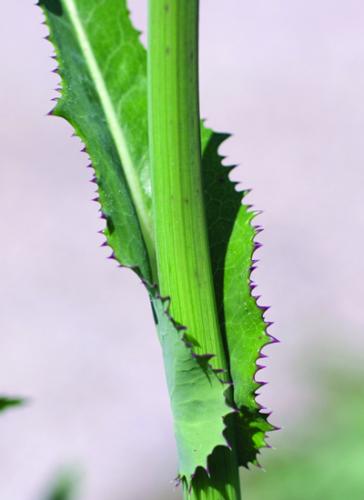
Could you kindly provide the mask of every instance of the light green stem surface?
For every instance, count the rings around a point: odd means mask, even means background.
[[[149,58],[148,62],[149,100],[149,126],[155,239],[157,258],[158,279],[161,295],[171,297],[170,312],[176,321],[186,326],[188,333],[196,342],[195,353],[216,355],[211,362],[214,367],[228,369],[218,319],[209,250],[202,189],[201,164],[200,126],[198,91],[198,0],[149,0]],[[218,463],[213,466],[219,483],[206,479],[201,470],[194,481],[192,491],[185,491],[185,499],[214,500],[240,500],[238,471],[233,453],[216,453]]]

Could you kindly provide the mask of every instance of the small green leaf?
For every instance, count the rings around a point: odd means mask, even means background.
[[[189,480],[199,465],[207,469],[207,459],[215,447],[221,445],[226,446],[226,441],[223,435],[225,427],[222,417],[230,411],[226,403],[224,394],[227,389],[227,385],[222,383],[210,365],[208,357],[194,355],[191,349],[183,339],[183,332],[177,328],[166,309],[166,304],[159,300],[153,299],[152,304],[156,319],[157,329],[163,352],[167,382],[174,419],[174,426],[179,458],[179,474],[181,478]]]
[[[71,500],[75,499],[78,488],[79,479],[79,474],[72,470],[64,470],[59,473],[56,477],[45,496],[44,495],[43,500]]]
[[[0,412],[4,412],[4,411],[13,407],[15,407],[22,406],[25,402],[25,400],[21,398],[13,398],[5,396],[0,396]]]

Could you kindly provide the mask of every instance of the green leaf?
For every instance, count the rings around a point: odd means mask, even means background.
[[[76,471],[72,470],[65,470],[60,472],[52,483],[46,494],[43,498],[45,500],[73,500],[76,496],[78,488],[79,479],[79,475]]]
[[[218,445],[226,446],[226,441],[223,435],[225,427],[222,417],[230,411],[226,403],[224,394],[227,389],[227,385],[222,383],[209,363],[209,357],[193,355],[191,348],[183,339],[182,332],[168,314],[168,303],[154,298],[152,304],[155,315],[158,333],[162,348],[165,365],[166,376],[174,419],[174,426],[179,459],[179,476],[188,481],[199,466],[207,468],[207,458]],[[197,412],[200,418],[195,418]]]
[[[21,398],[13,398],[5,396],[0,396],[0,412],[4,412],[4,411],[13,407],[17,407],[23,405],[25,402],[25,400]]]
[[[266,414],[260,412],[260,408],[254,397],[260,385],[255,379],[257,368],[256,362],[261,356],[261,351],[264,346],[272,342],[272,338],[266,333],[267,325],[263,317],[265,308],[260,307],[252,294],[251,278],[253,253],[256,247],[254,240],[258,230],[251,223],[256,214],[241,202],[246,192],[236,192],[235,185],[229,179],[229,174],[234,167],[226,167],[222,165],[223,158],[218,154],[219,147],[230,135],[215,132],[202,126],[203,174],[205,202],[216,297],[219,309],[220,325],[224,336],[229,362],[229,367],[234,389],[233,404],[240,409],[240,416],[235,414],[229,421],[235,428],[235,435],[228,431],[231,441],[235,439],[240,465],[246,465],[250,462],[255,462],[257,453],[265,444],[265,436],[267,431],[273,430],[273,426],[268,423]]]
[[[146,60],[145,51],[139,42],[139,33],[131,26],[125,1],[115,0],[100,1],[96,0],[40,0],[50,31],[50,40],[55,46],[59,73],[62,80],[61,96],[52,114],[65,118],[73,127],[85,145],[95,171],[102,211],[107,223],[105,235],[117,258],[123,265],[135,268],[143,279],[152,282],[153,253],[151,213],[150,182],[148,167],[148,158],[146,90]]]

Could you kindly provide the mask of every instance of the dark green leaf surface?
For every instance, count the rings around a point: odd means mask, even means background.
[[[245,465],[254,461],[258,450],[265,445],[265,433],[273,428],[267,421],[267,416],[261,413],[254,394],[260,385],[254,380],[257,369],[256,362],[260,355],[262,347],[271,341],[266,332],[267,325],[263,317],[264,308],[260,308],[252,294],[250,278],[256,231],[252,223],[255,213],[250,211],[241,203],[245,193],[236,191],[235,187],[228,177],[233,167],[224,167],[218,151],[219,147],[230,136],[216,133],[206,127],[202,127],[203,171],[204,190],[211,256],[214,275],[215,291],[219,308],[220,323],[228,355],[230,371],[234,388],[234,403],[241,411],[241,415],[230,420],[236,426],[235,439],[240,443],[237,447],[240,464]]]

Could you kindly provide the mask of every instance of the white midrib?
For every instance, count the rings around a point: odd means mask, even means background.
[[[134,203],[145,242],[151,262],[153,268],[154,252],[154,247],[151,220],[144,202],[139,180],[131,158],[123,132],[106,86],[99,66],[95,58],[90,44],[88,38],[81,21],[74,0],[64,0],[64,4],[68,12],[71,21],[74,27],[79,44],[90,72],[102,105],[116,148],[118,152],[128,185],[130,193]]]

